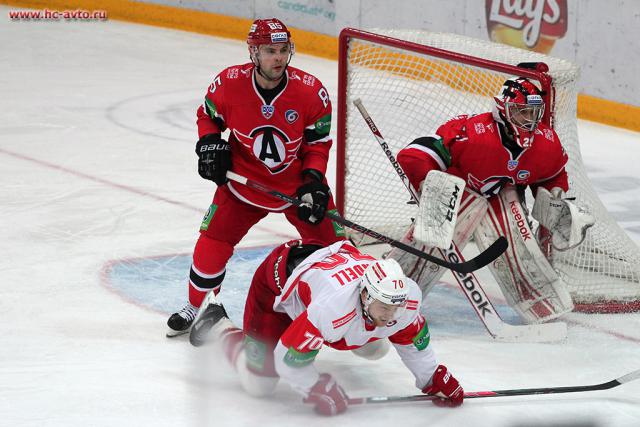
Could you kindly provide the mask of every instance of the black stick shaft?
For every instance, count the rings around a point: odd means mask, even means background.
[[[491,262],[505,250],[508,245],[506,239],[502,238],[497,240],[486,250],[473,259],[460,263],[453,263],[445,261],[437,257],[427,254],[396,240],[348,220],[335,213],[327,212],[327,216],[334,221],[360,232],[368,236],[406,251],[414,255],[454,271],[466,274],[470,272],[483,267]],[[240,183],[257,190],[271,195],[279,199],[297,206],[303,203],[298,199],[287,195],[272,189],[258,182],[249,179],[231,171],[227,172],[227,178]]]

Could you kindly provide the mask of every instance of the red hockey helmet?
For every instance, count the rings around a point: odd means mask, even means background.
[[[511,126],[513,132],[518,135],[523,131],[528,132],[532,132],[536,129],[544,114],[545,105],[542,97],[543,93],[540,88],[528,79],[523,77],[518,77],[506,80],[499,93],[494,99],[496,104],[496,109],[500,119],[507,125]],[[516,137],[516,141],[521,140]]]
[[[291,35],[285,24],[276,18],[270,18],[268,19],[257,19],[252,24],[248,35],[247,42],[249,46],[257,46],[266,44],[285,43],[291,43]]]

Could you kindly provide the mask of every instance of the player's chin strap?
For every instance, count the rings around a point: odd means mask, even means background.
[[[362,312],[366,322],[371,325],[375,324],[374,320],[373,319],[370,315],[368,311],[369,306],[373,299],[367,292],[366,303],[363,301],[362,296],[360,296],[360,300]]]

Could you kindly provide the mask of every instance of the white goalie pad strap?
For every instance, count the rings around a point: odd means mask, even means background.
[[[509,247],[498,259],[488,266],[492,272],[509,304],[526,323],[538,323],[548,321],[573,310],[573,304],[566,285],[554,270],[540,249],[531,230],[525,211],[513,186],[508,186],[500,192],[498,196],[491,199],[488,213],[478,227],[474,235],[480,250],[484,250],[502,234],[508,239]]]
[[[385,257],[395,259],[401,266],[405,274],[418,284],[424,296],[430,291],[433,286],[448,269],[444,268],[397,248],[393,248]],[[458,217],[452,240],[460,250],[464,248],[488,208],[488,203],[484,198],[471,191],[465,189],[460,206]],[[428,254],[442,258],[440,252],[413,239],[414,228],[413,224],[408,230],[402,242]]]
[[[428,247],[449,248],[452,241],[460,204],[465,186],[465,180],[447,173],[432,169],[427,175],[421,186],[421,194],[413,237]]]
[[[562,198],[561,190],[557,193],[553,194],[541,186],[538,190],[532,212],[533,218],[537,220],[539,224],[548,230],[551,235],[551,244],[556,250],[563,251],[574,248],[584,241],[588,228],[594,225],[595,219],[591,214],[567,200]]]

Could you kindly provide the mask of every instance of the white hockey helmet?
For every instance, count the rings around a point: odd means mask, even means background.
[[[378,260],[369,265],[365,271],[360,284],[360,290],[367,290],[368,295],[367,299],[374,299],[388,305],[401,306],[405,305],[408,295],[408,280],[397,261],[393,259],[386,259],[384,260]]]

